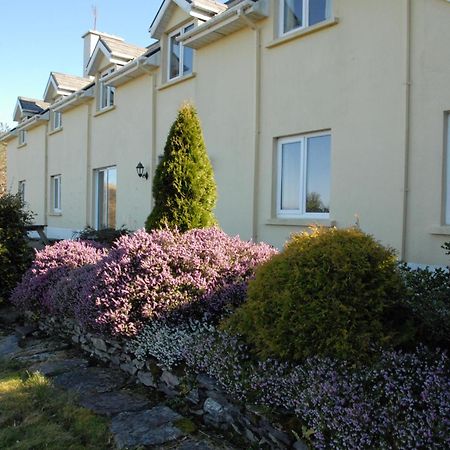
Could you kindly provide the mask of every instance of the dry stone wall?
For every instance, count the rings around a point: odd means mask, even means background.
[[[188,405],[192,413],[201,418],[204,424],[225,431],[237,433],[245,440],[259,448],[308,450],[307,445],[302,441],[295,438],[279,426],[271,423],[264,414],[255,407],[237,402],[227,396],[214,379],[204,374],[192,374],[181,368],[176,373],[161,369],[155,359],[142,360],[135,358],[128,347],[126,342],[96,335],[83,329],[76,323],[68,319],[60,320],[53,318],[40,319],[39,328],[45,333],[58,336],[66,340],[70,340],[91,356],[103,362],[118,367],[139,382],[147,387],[159,390],[169,397],[177,397]]]

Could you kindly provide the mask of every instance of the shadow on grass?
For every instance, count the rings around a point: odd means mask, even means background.
[[[51,381],[39,373],[28,373],[19,362],[0,360],[0,448],[25,450],[38,449],[52,449],[56,450],[67,449],[92,449],[99,450],[112,448],[111,439],[109,433],[107,420],[75,405],[75,397],[53,387]]]

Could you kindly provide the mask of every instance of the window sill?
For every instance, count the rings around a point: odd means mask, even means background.
[[[110,106],[96,111],[93,115],[95,117],[99,116],[113,110],[116,108],[116,105],[112,105]]]
[[[52,135],[56,134],[62,131],[63,129],[63,127],[59,127],[59,128],[49,131],[48,134],[49,136]]]
[[[172,87],[172,86],[186,81],[192,79],[196,77],[196,73],[194,71],[193,73],[179,77],[175,79],[168,81],[161,85],[158,89],[159,91]]]
[[[336,221],[330,219],[310,218],[273,218],[266,221],[266,225],[277,226],[295,226],[308,227],[316,225],[321,226],[327,227],[331,227],[336,226]]]
[[[19,149],[27,146],[27,143],[23,143],[21,144],[20,144],[16,147]]]
[[[440,235],[445,236],[450,235],[450,225],[443,225],[439,226],[432,226],[429,231],[431,235]]]
[[[303,37],[329,27],[336,25],[339,21],[339,18],[334,17],[327,20],[314,25],[309,27],[296,30],[289,32],[275,39],[265,46],[268,48],[272,48],[290,41],[299,38]]]

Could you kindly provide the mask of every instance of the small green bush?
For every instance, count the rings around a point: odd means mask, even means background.
[[[405,282],[406,288],[404,300],[405,306],[409,309],[414,320],[417,341],[425,344],[430,347],[438,347],[450,349],[450,271],[440,268],[433,270],[426,268],[411,269],[407,266],[403,264],[400,268]]]
[[[24,209],[24,204],[19,195],[5,194],[0,197],[0,304],[3,300],[7,300],[12,290],[20,280],[23,274],[31,263],[33,256],[33,251],[29,246],[27,240],[25,226],[31,224],[34,215]]]
[[[145,227],[148,232],[154,229],[177,229],[182,232],[192,229],[210,227],[217,224],[213,212],[216,202],[216,186],[212,167],[206,149],[200,123],[195,108],[189,104],[185,104],[180,110],[177,117],[170,130],[165,146],[163,159],[157,167],[153,183],[154,207],[146,222]]]
[[[121,229],[108,228],[97,230],[90,227],[86,227],[81,231],[77,233],[74,237],[79,240],[84,240],[97,242],[103,245],[110,247],[116,240],[122,236],[131,234],[131,231],[124,227],[119,228]]]
[[[298,361],[313,355],[330,356],[350,360],[363,360],[368,358],[374,345],[385,347],[410,340],[410,325],[399,303],[403,288],[393,251],[382,246],[371,237],[357,229],[334,229],[316,228],[311,232],[294,235],[281,253],[275,256],[257,270],[255,279],[249,283],[248,299],[225,324],[226,328],[243,335],[260,356],[287,359]]]

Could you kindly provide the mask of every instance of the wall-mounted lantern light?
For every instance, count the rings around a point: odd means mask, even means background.
[[[139,177],[142,178],[148,179],[148,174],[147,170],[144,174],[144,167],[142,163],[140,161],[136,167],[136,170]]]

